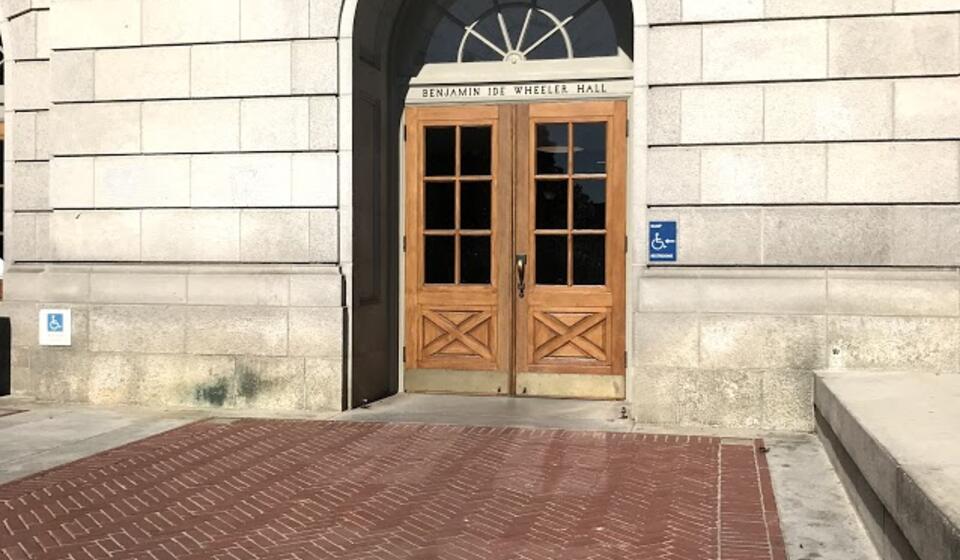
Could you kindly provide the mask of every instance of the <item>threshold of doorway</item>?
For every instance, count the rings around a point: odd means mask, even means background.
[[[333,420],[359,422],[389,422],[500,427],[518,427],[592,431],[633,432],[634,424],[631,419],[623,417],[625,402],[575,400],[571,399],[515,398],[401,393],[375,403],[337,415]]]

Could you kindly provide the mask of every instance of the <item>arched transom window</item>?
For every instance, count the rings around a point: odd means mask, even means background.
[[[630,5],[626,0],[424,0],[432,5],[436,24],[425,54],[426,64],[486,62],[502,61],[513,64],[535,61],[617,56],[628,50],[616,21],[617,14],[612,13],[611,5]]]

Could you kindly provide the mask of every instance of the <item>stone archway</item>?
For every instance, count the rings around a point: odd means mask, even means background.
[[[10,395],[12,390],[12,383],[10,367],[10,353],[5,347],[0,349],[0,396]],[[5,79],[6,69],[4,50],[4,44],[9,35],[7,21],[5,14],[6,2],[0,0],[0,14],[4,14],[0,28],[0,67],[0,71]],[[4,163],[6,160],[6,136],[7,132],[5,116],[0,116],[0,141],[3,147],[1,151]],[[11,335],[10,319],[6,318],[0,318],[0,344]],[[4,254],[2,250],[4,242],[3,232],[0,228],[0,301],[3,296],[3,278]],[[6,179],[5,173],[0,173],[0,199],[3,199]],[[6,79],[0,81],[4,88],[3,108],[5,113],[6,103]],[[0,212],[7,210],[0,203]]]
[[[27,60],[34,65],[49,64],[49,51],[41,52],[36,30],[41,25],[36,16],[38,9],[8,0],[0,0],[0,73],[2,71],[0,107],[0,138],[3,142],[3,162],[12,162],[17,156],[13,141],[15,139],[12,133],[15,123],[14,113],[22,108],[15,104],[11,92],[17,76],[12,67],[17,60]],[[8,257],[7,234],[12,227],[12,220],[6,219],[0,233],[0,241],[3,245],[4,251],[0,251],[0,256],[5,264],[9,263]],[[15,175],[13,165],[5,165],[4,173],[0,185],[5,189],[11,188],[10,182]],[[14,211],[14,207],[1,207],[0,211],[9,213]],[[42,160],[47,156],[34,154],[33,159]],[[3,271],[9,266],[3,266],[0,270],[0,282],[2,282]],[[32,27],[31,34],[23,31],[24,26]],[[15,31],[14,20],[20,27]],[[2,299],[2,289],[0,289],[0,299]],[[0,189],[0,197],[4,193]]]
[[[346,401],[351,408],[400,392],[400,289],[399,258],[401,247],[398,189],[392,188],[399,180],[398,148],[402,132],[403,99],[394,95],[397,84],[390,82],[390,56],[387,51],[394,30],[392,24],[406,0],[343,0],[338,37],[341,45],[339,115],[339,137],[341,150],[341,251],[344,273],[348,279],[349,325],[345,334],[350,346],[347,350]],[[633,58],[634,90],[631,99],[630,137],[628,181],[630,185],[628,220],[629,236],[637,238],[646,234],[641,225],[645,218],[643,186],[646,177],[647,99],[647,69],[645,49],[648,19],[646,1],[632,0],[634,48]],[[627,395],[631,394],[631,374],[627,372]],[[632,339],[631,326],[628,320],[627,340]],[[636,259],[630,259],[628,269],[635,267]]]
[[[338,38],[342,41],[348,41],[355,37],[355,27],[357,11],[360,4],[368,0],[343,0],[341,9],[341,13]],[[647,4],[646,0],[631,0],[633,9],[634,27],[645,27],[648,25]],[[347,77],[342,72],[342,76]]]
[[[0,83],[0,150],[3,159],[4,173],[0,175],[0,196],[5,202],[14,200],[6,191],[17,186],[12,184],[15,178],[25,175],[16,167],[25,165],[14,161],[24,150],[22,141],[18,146],[13,132],[19,121],[15,116],[19,106],[11,95],[16,76],[12,66],[16,59],[30,59],[34,65],[48,64],[48,52],[41,52],[36,41],[36,27],[40,25],[36,17],[37,9],[8,0],[0,0],[0,70],[3,78]],[[0,316],[0,343],[5,345],[0,351],[0,397],[22,390],[17,384],[21,381],[14,374],[11,357],[12,350],[21,335],[12,330],[13,319]],[[15,205],[0,204],[0,211],[5,216],[0,235],[0,308],[7,312],[7,304],[3,303],[4,295],[3,284],[5,275],[13,261],[10,232],[13,228]],[[26,165],[33,170],[39,171],[41,178],[46,169],[46,155],[33,153],[32,157],[39,160]],[[30,35],[14,31],[12,20],[17,20],[19,25],[34,25],[33,44],[29,43]],[[32,118],[33,130],[28,132],[35,133],[37,119]],[[27,113],[33,115],[40,113]]]
[[[8,69],[10,65],[6,62],[7,54],[11,52],[8,42],[11,37],[8,15],[9,4],[8,0],[0,0],[0,70],[3,78],[0,82],[3,90],[1,102],[3,114],[0,114],[0,137],[3,141],[3,162],[7,161],[7,144],[6,140],[10,134],[11,123],[7,122],[5,113],[10,107],[7,93],[9,89],[10,76]],[[6,183],[9,179],[5,172],[1,177],[0,184],[3,188],[7,187]],[[0,268],[0,299],[2,299],[2,268]],[[0,229],[0,245],[4,245],[5,237]],[[5,258],[5,253],[0,250],[0,259]],[[3,207],[0,211],[5,212],[11,210]],[[4,191],[0,190],[0,198]]]

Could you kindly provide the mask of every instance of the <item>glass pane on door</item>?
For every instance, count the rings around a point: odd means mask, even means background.
[[[461,284],[484,285],[491,283],[491,236],[463,236],[461,240]]]
[[[461,185],[461,216],[460,229],[465,230],[489,230],[492,224],[491,220],[492,212],[491,181],[474,181],[470,182],[464,181]]]
[[[575,235],[573,239],[573,284],[579,286],[602,286],[606,283],[605,279],[606,235]]]
[[[537,142],[536,149],[536,173],[542,175],[566,174],[569,168],[569,127],[567,123],[558,124],[543,124],[537,126],[536,138]]]
[[[577,123],[573,125],[574,133],[574,171],[578,174],[602,174],[607,172],[606,158],[607,128],[606,123]]]
[[[425,176],[430,177],[448,177],[455,175],[456,153],[456,127],[428,127],[425,132]]]
[[[606,228],[606,182],[603,178],[595,180],[577,180],[574,184],[574,206],[573,210],[574,220],[574,228],[578,230],[602,230]]]
[[[455,207],[456,185],[452,182],[425,183],[425,230],[455,230]]]
[[[536,229],[541,230],[566,230],[568,226],[567,220],[568,198],[568,180],[538,180],[536,186]]]
[[[424,245],[425,279],[425,284],[453,284],[455,280],[455,238],[451,236],[426,236]]]
[[[536,273],[535,282],[539,285],[567,285],[567,261],[568,253],[567,246],[568,239],[567,235],[537,235],[536,240]]]
[[[491,174],[492,150],[492,127],[461,127],[461,165],[460,176],[487,176]]]

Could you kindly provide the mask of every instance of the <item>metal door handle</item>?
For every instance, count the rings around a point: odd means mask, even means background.
[[[522,299],[525,297],[525,287],[526,289],[525,277],[527,261],[527,255],[516,255],[516,264],[518,279],[518,288],[519,298]]]

